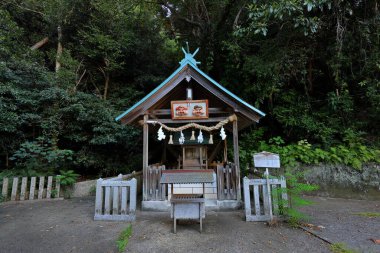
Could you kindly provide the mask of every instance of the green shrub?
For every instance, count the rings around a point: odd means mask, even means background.
[[[56,178],[60,180],[60,184],[64,186],[70,186],[74,184],[79,176],[79,174],[76,174],[73,170],[69,170],[65,171],[61,170],[59,176]]]
[[[67,198],[71,198],[72,192],[72,187],[75,183],[76,182],[78,177],[79,177],[79,174],[77,174],[72,170],[62,171],[61,169],[59,177],[58,175],[57,178],[59,181],[60,179],[60,183],[63,187],[64,193],[64,197]]]
[[[302,183],[303,173],[295,173],[295,174],[287,172],[285,175],[287,182],[287,189],[278,188],[271,193],[277,195],[284,193],[285,190],[288,196],[288,200],[284,200],[281,198],[279,198],[279,208],[278,212],[283,215],[292,226],[297,226],[302,222],[308,219],[307,215],[299,211],[298,208],[304,206],[311,205],[314,203],[301,197],[303,193],[314,191],[318,189],[318,185],[313,185],[306,183]]]
[[[17,168],[25,171],[27,176],[30,172],[28,171],[37,171],[41,173],[48,174],[53,174],[60,168],[68,166],[72,162],[73,150],[61,149],[55,148],[51,141],[47,139],[42,137],[38,137],[35,141],[27,141],[21,144],[20,147],[13,155],[10,159],[11,160],[15,161]]]
[[[51,192],[51,196],[52,198],[59,197],[58,195],[57,197],[58,192],[57,189],[52,189]]]

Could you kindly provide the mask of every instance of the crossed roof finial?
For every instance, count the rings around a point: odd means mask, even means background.
[[[194,57],[198,52],[199,50],[199,48],[196,49],[194,53],[190,53],[188,42],[186,42],[186,46],[187,52],[182,46],[182,50],[185,56],[180,62],[181,65],[183,65],[189,62],[196,66],[202,62],[200,62],[196,61]]]

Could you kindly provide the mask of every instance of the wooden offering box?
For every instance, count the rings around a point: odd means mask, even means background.
[[[200,225],[200,232],[202,232],[202,220],[205,216],[204,193],[204,183],[213,183],[213,170],[168,170],[162,172],[161,184],[170,184],[172,188],[172,193],[173,193],[173,184],[186,184],[203,183],[203,193],[201,194],[172,194],[171,199],[171,216],[173,219],[174,226],[173,229],[176,234],[176,223],[177,219],[199,219]]]

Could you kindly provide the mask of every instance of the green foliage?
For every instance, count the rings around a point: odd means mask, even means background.
[[[73,186],[76,182],[79,176],[79,174],[77,174],[73,171],[75,170],[71,170],[63,171],[65,170],[60,170],[60,175],[57,176],[57,180],[59,180],[61,185],[63,186],[64,197],[67,198],[71,198],[73,191]]]
[[[305,199],[302,196],[303,194],[317,190],[319,187],[316,185],[309,184],[307,183],[303,183],[303,173],[292,173],[288,172],[285,174],[287,185],[287,189],[283,189],[279,188],[271,194],[276,194],[278,195],[284,193],[281,191],[286,191],[288,196],[288,200],[284,200],[280,197],[279,206],[279,212],[284,215],[288,222],[293,226],[297,226],[303,221],[308,219],[307,215],[299,211],[299,207],[305,206],[314,204],[313,202]]]
[[[162,80],[178,59],[172,55],[179,53],[175,40],[167,37],[155,15],[154,5],[146,5],[132,1],[90,1],[84,2],[70,1],[63,3],[59,1],[50,0],[45,3],[26,1],[17,5],[8,0],[1,8],[0,51],[1,60],[0,65],[0,168],[35,171],[44,173],[48,171],[57,172],[58,168],[73,168],[82,173],[97,175],[101,173],[105,176],[136,169],[139,158],[129,162],[128,153],[133,159],[140,151],[139,130],[123,126],[114,120],[117,115],[135,102]],[[57,42],[56,33],[59,25],[61,29],[63,53],[59,58],[60,68],[55,73]],[[37,50],[31,51],[29,46],[47,36],[50,41]],[[108,77],[108,89],[104,86]],[[12,160],[7,159],[14,154]]]
[[[359,251],[348,248],[348,246],[344,243],[334,243],[330,245],[330,248],[331,252],[336,253],[358,253]]]
[[[253,143],[242,143],[242,164],[250,163],[252,152],[266,150],[281,153],[284,163],[291,166],[298,162],[310,164],[322,162],[343,163],[359,169],[362,163],[378,160],[378,126],[380,122],[380,84],[379,80],[380,66],[379,16],[376,0],[355,2],[323,0],[247,1],[184,1],[176,0],[161,3],[129,0],[60,1],[56,0],[38,1],[33,0],[17,1],[5,0],[0,10],[0,170],[25,170],[29,173],[44,173],[62,168],[71,168],[82,174],[108,176],[141,168],[141,133],[136,128],[121,126],[114,118],[152,90],[175,69],[183,54],[179,49],[187,40],[192,48],[201,47],[196,59],[202,62],[201,68],[236,94],[268,114],[260,123],[265,132],[247,133]],[[62,32],[62,55],[57,56],[58,26]],[[47,36],[49,42],[32,51],[31,46]],[[281,136],[283,143],[267,141],[274,136]],[[62,65],[56,73],[56,60]],[[305,142],[296,144],[300,140],[308,140],[312,145]],[[14,154],[15,160],[8,160]]]
[[[51,192],[51,196],[52,198],[59,197],[58,195],[57,197],[58,191],[56,189],[52,189]]]
[[[49,140],[45,140],[40,137],[35,141],[22,143],[19,149],[15,152],[11,158],[11,159],[16,161],[16,166],[20,168],[24,168],[27,170],[38,171],[47,173],[48,172],[56,172],[58,168],[65,167],[66,163],[72,160],[73,151],[69,150],[61,150],[53,147],[53,146]]]
[[[313,146],[306,140],[301,140],[296,144],[291,144],[285,145],[284,140],[280,137],[271,138],[268,142],[263,141],[259,141],[257,146],[251,146],[243,142],[242,148],[243,147],[242,153],[248,155],[243,161],[249,162],[252,154],[263,150],[279,154],[281,158],[281,163],[283,167],[293,168],[299,163],[311,165],[314,164],[324,163],[343,164],[350,166],[357,170],[361,170],[362,164],[372,162],[380,162],[380,150],[375,148],[370,148],[357,142],[357,135],[353,136],[351,131],[349,131],[345,138],[346,144],[344,145],[339,145],[323,149],[317,146]]]
[[[124,252],[128,244],[130,238],[132,234],[132,226],[130,223],[129,226],[121,232],[121,233],[117,241],[116,242],[119,252]]]
[[[71,186],[76,182],[78,177],[79,177],[79,174],[77,174],[72,170],[68,170],[66,171],[60,170],[60,175],[56,178],[60,180],[61,185],[66,186]]]
[[[321,22],[320,18],[316,15],[307,15],[325,8],[331,10],[332,1],[328,0],[311,1],[311,0],[298,1],[294,0],[286,0],[284,1],[253,1],[253,3],[248,5],[250,26],[246,29],[250,32],[257,34],[267,35],[270,23],[278,21],[281,22],[288,22],[292,24],[294,29],[300,29],[304,34],[306,36],[317,32]]]

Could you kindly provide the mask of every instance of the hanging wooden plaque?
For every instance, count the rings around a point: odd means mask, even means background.
[[[181,101],[171,101],[171,115],[173,120],[180,120],[187,119],[192,120],[201,119],[205,119],[209,117],[208,110],[208,100],[185,100]]]

